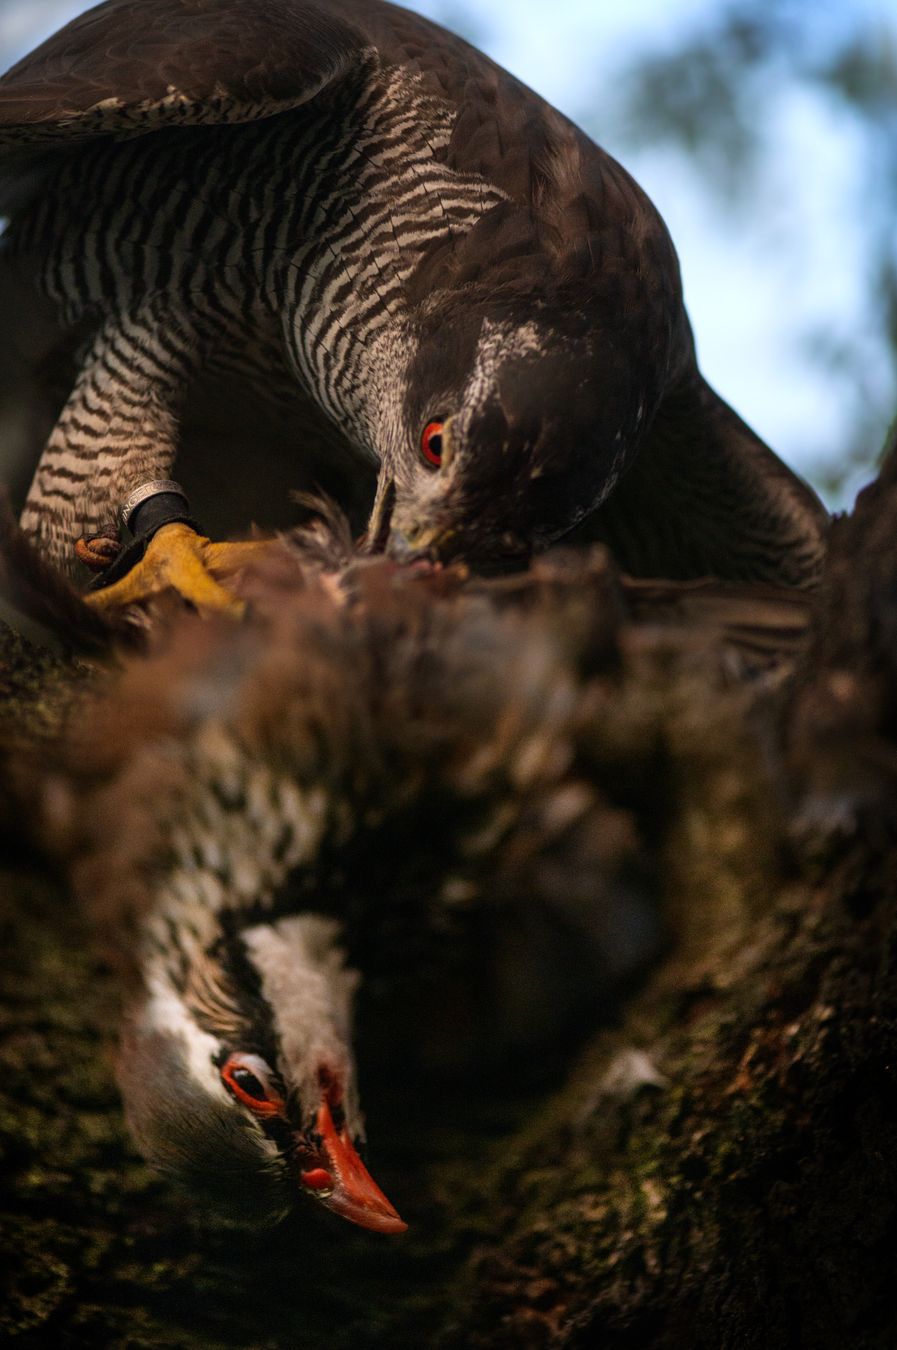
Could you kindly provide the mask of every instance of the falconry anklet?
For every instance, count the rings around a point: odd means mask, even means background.
[[[135,488],[120,506],[118,516],[122,525],[132,535],[132,541],[124,547],[115,560],[91,585],[90,590],[102,589],[121,579],[142,559],[151,540],[163,526],[174,523],[181,523],[201,534],[200,527],[190,513],[189,501],[182,487],[174,480],[152,480]]]

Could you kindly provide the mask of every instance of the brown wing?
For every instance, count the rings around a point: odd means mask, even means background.
[[[0,149],[66,136],[87,137],[98,134],[138,134],[161,125],[254,120],[308,101],[357,62],[369,44],[362,29],[335,12],[331,4],[294,0],[109,0],[75,19],[0,78]]]
[[[707,577],[807,586],[817,582],[824,556],[830,516],[813,491],[779,459],[694,370],[664,400],[639,454],[607,502],[577,530],[576,542],[600,540],[609,544],[622,568],[636,576],[685,579]]]

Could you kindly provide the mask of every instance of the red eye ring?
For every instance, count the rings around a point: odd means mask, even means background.
[[[220,1069],[222,1080],[236,1099],[260,1117],[285,1116],[285,1102],[278,1092],[272,1088],[269,1082],[267,1065],[256,1055],[232,1054]],[[261,1095],[253,1091],[253,1087],[260,1089]]]
[[[426,462],[436,468],[441,467],[443,455],[442,442],[444,427],[444,421],[436,420],[429,423],[424,429],[421,439],[421,453]]]

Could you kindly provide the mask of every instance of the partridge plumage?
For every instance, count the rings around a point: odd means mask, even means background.
[[[117,545],[119,511],[133,489],[177,477],[203,526],[216,531],[279,524],[291,488],[328,490],[368,533],[372,549],[487,565],[524,559],[578,525],[611,544],[625,569],[635,574],[813,582],[822,556],[827,516],[816,498],[708,387],[698,372],[673,246],[658,213],[626,171],[552,108],[457,36],[381,0],[109,0],[70,24],[0,80],[0,205],[12,220],[0,247],[0,288],[7,297],[0,344],[19,345],[48,433],[25,505],[23,525],[49,557],[71,568],[77,539],[98,536],[101,560]],[[171,577],[217,566],[205,546],[162,526],[154,553],[179,555]]]
[[[335,568],[327,540],[321,560],[280,545],[247,587],[252,606],[245,626],[183,617],[149,655],[128,658],[78,702],[61,749],[41,752],[30,813],[66,855],[75,887],[120,972],[125,1021],[118,1070],[132,1132],[147,1157],[186,1188],[190,1201],[243,1220],[270,1221],[303,1195],[374,1231],[399,1232],[403,1222],[359,1161],[364,1133],[354,1055],[416,1102],[421,1069],[455,1074],[476,1067],[482,1084],[499,1064],[561,1065],[571,1023],[582,1027],[659,948],[658,889],[643,860],[641,825],[632,810],[632,771],[657,777],[663,688],[672,687],[677,641],[693,684],[699,656],[723,683],[757,676],[800,644],[808,607],[800,593],[622,586],[603,556],[546,561],[524,576],[463,584],[456,570],[422,572],[378,558]],[[663,674],[638,679],[653,640]],[[641,769],[627,763],[626,735],[643,747]],[[629,695],[616,697],[628,663]],[[648,620],[639,636],[631,612]]]

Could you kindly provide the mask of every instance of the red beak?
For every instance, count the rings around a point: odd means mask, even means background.
[[[404,1232],[408,1227],[369,1174],[353,1145],[347,1129],[336,1130],[326,1095],[318,1112],[316,1127],[322,1138],[326,1164],[301,1172],[301,1181],[307,1190],[337,1214],[369,1230],[386,1233]]]

